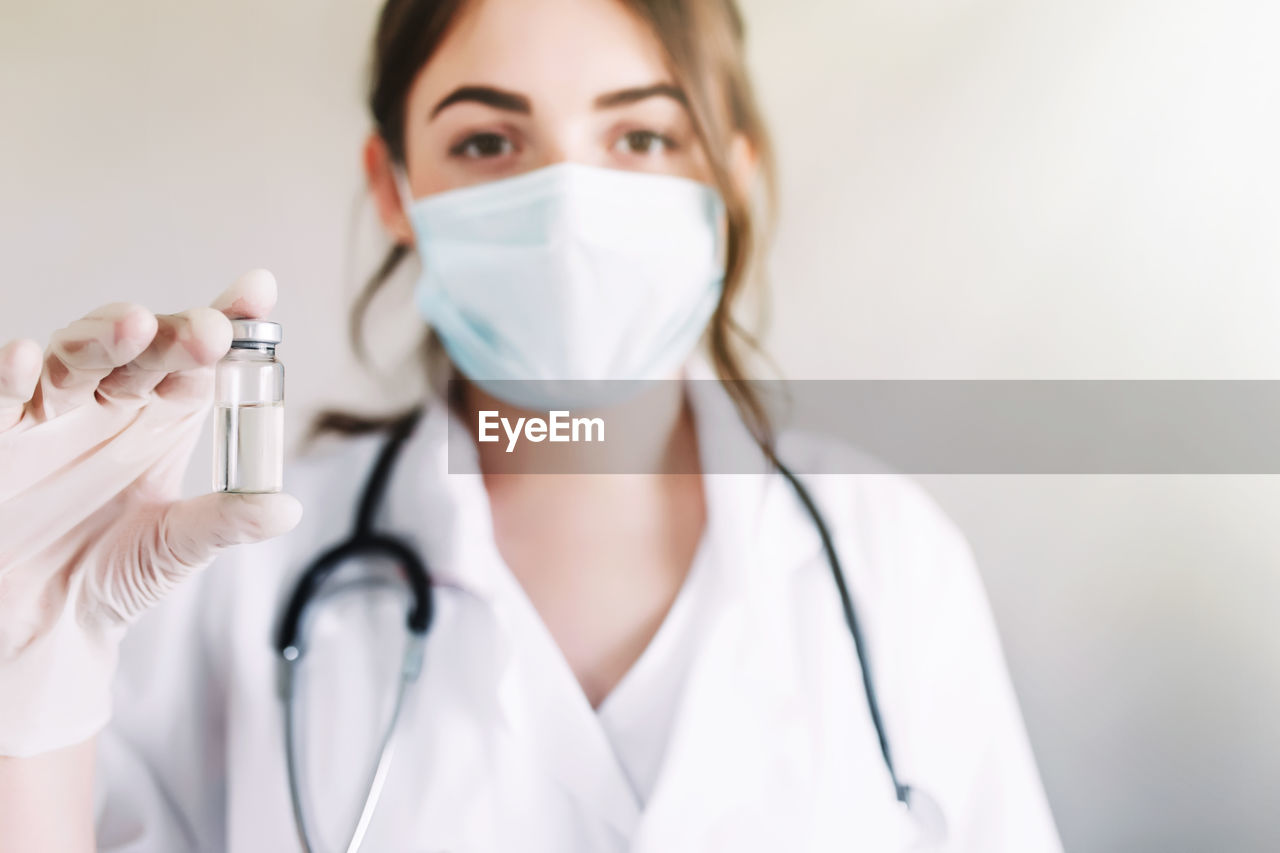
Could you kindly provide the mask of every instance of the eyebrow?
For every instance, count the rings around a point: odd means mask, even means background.
[[[484,104],[499,109],[531,115],[532,110],[529,99],[520,94],[487,86],[468,85],[460,87],[439,101],[430,113],[433,120],[442,110],[456,103],[473,102]]]
[[[468,102],[480,103],[495,108],[528,115],[532,113],[531,103],[527,97],[517,93],[488,86],[468,85],[456,89],[437,103],[430,114],[432,119],[449,106],[459,103]],[[660,83],[647,86],[629,88],[602,94],[594,100],[595,109],[613,108],[634,103],[654,97],[668,97],[687,107],[688,101],[683,90],[673,84]]]
[[[677,86],[665,83],[659,83],[648,86],[624,89],[604,94],[596,98],[594,106],[598,109],[610,108],[630,104],[653,97],[668,97],[687,107],[688,101],[684,91]]]

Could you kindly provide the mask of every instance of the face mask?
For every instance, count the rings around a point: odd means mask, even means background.
[[[458,370],[495,397],[521,407],[539,410],[607,405],[638,390],[642,383],[611,380],[648,380],[672,376],[695,347],[718,302],[723,282],[723,203],[713,188],[690,179],[572,164],[558,164],[509,178],[432,195],[406,204],[424,269],[416,288],[417,306],[436,330]]]

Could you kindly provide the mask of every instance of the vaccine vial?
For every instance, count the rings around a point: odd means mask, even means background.
[[[282,491],[283,486],[284,434],[284,367],[274,353],[283,336],[280,324],[262,320],[232,319],[233,341],[227,354],[215,367],[213,487],[215,491],[243,493],[269,493]]]

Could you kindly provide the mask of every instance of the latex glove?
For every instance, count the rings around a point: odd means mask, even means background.
[[[213,403],[213,365],[230,349],[232,317],[263,317],[276,303],[276,284],[270,273],[255,270],[234,283],[212,305],[172,315],[155,315],[138,305],[108,304],[54,334],[44,357],[34,341],[17,340],[0,349],[0,755],[25,756],[81,742],[105,725],[110,715],[110,683],[115,671],[118,643],[129,623],[188,576],[209,564],[222,547],[274,537],[293,528],[301,517],[301,504],[288,494],[248,495],[217,493],[178,500],[187,463]]]

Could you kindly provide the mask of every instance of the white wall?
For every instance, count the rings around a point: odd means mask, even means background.
[[[1280,10],[1272,3],[1127,0],[904,2],[900,0],[749,0],[757,75],[781,148],[785,205],[772,278],[776,294],[772,346],[794,377],[1127,378],[1275,378],[1280,363],[1280,58],[1274,48]],[[933,477],[925,481],[971,537],[981,561],[1042,771],[1068,849],[1086,851],[1280,850],[1280,627],[1280,481],[1272,477]]]
[[[771,272],[775,294],[770,346],[791,377],[1267,377],[1276,375],[1280,256],[1280,61],[1272,47],[1280,18],[1273,3],[1138,0],[960,0],[950,4],[873,0],[746,0],[756,78],[782,154],[783,218]],[[231,277],[251,265],[273,268],[281,282],[293,434],[317,403],[379,399],[347,354],[344,308],[371,262],[368,211],[359,204],[357,147],[367,126],[360,99],[374,0],[231,0],[217,4],[49,0],[0,10],[0,255],[5,259],[0,339],[47,333],[106,300],[131,299],[168,312],[207,301]],[[1280,484],[1273,478],[1068,478],[931,477],[928,484],[971,536],[981,561],[1044,777],[1069,850],[1271,850],[1280,845],[1280,818],[1272,809],[1280,775],[1280,633],[1274,611],[1280,599]],[[379,313],[406,340],[413,314],[393,310],[407,295],[402,282]],[[208,459],[196,458],[190,487],[203,488]]]

